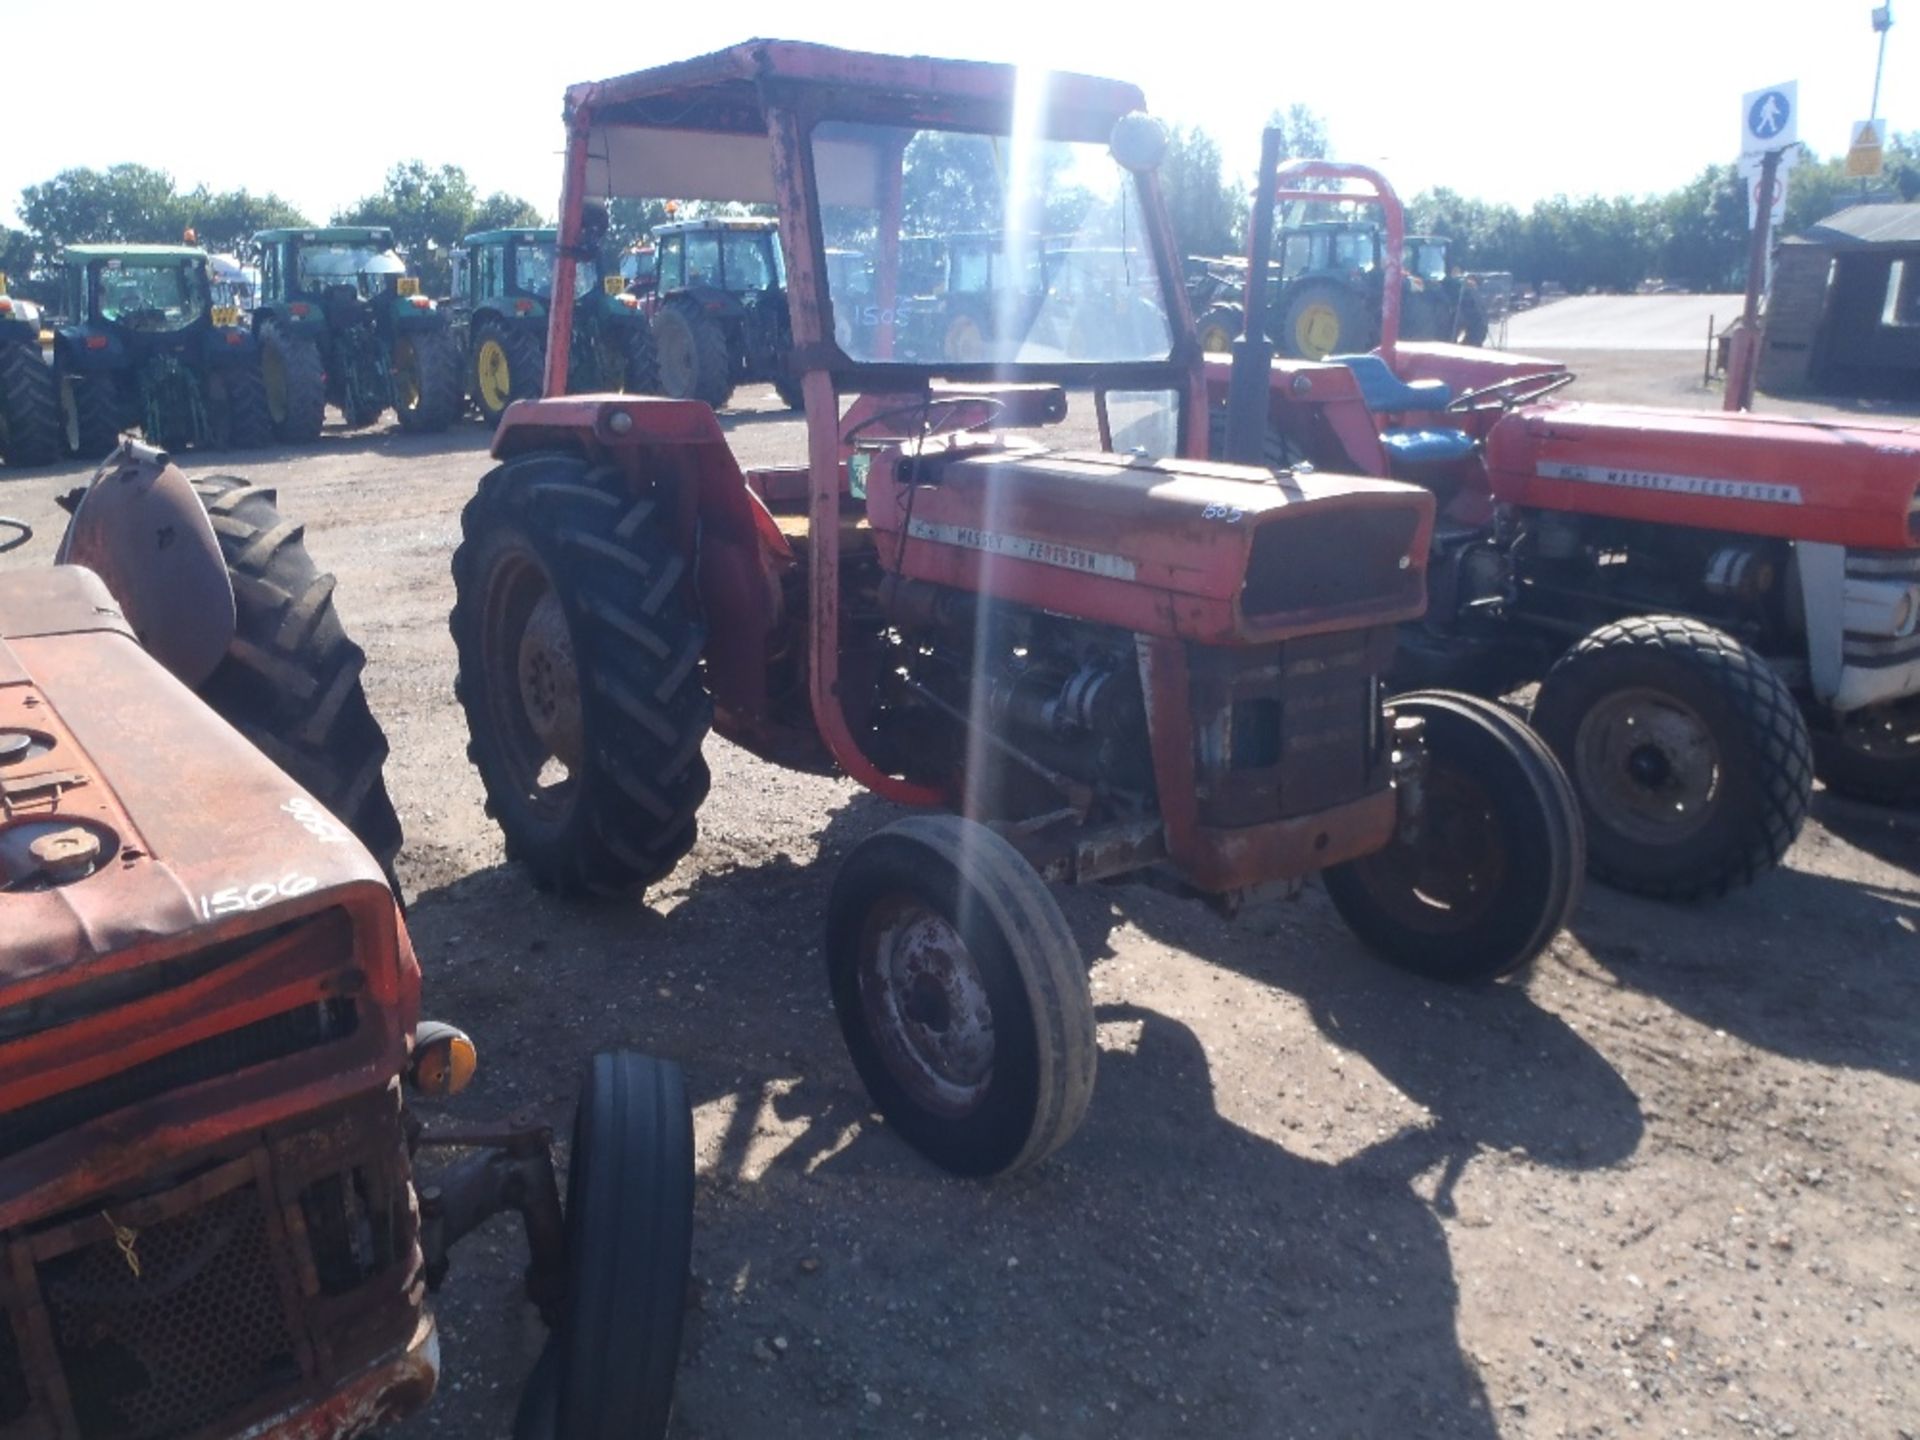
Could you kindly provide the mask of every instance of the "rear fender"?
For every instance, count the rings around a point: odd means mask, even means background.
[[[123,440],[95,474],[75,510],[57,551],[55,563],[83,565],[101,577],[146,650],[182,683],[196,689],[215,671],[237,629],[232,585],[210,519],[187,480],[166,453],[129,439]]]
[[[253,318],[256,331],[264,324],[272,323],[284,334],[306,339],[318,345],[325,342],[327,327],[323,308],[318,301],[297,300],[266,310],[256,310]],[[297,304],[305,313],[299,313],[294,308]]]
[[[680,517],[687,549],[698,553],[694,579],[708,634],[705,661],[715,705],[734,730],[752,731],[767,715],[766,661],[769,636],[781,618],[781,577],[798,562],[765,505],[752,493],[712,410],[703,402],[636,396],[519,400],[508,407],[496,431],[492,449],[497,460],[545,450],[579,455],[590,464],[616,466],[635,495],[670,484],[681,496]]]
[[[109,331],[86,326],[66,326],[55,331],[56,359],[62,369],[75,374],[93,374],[118,370],[131,362],[124,341]]]

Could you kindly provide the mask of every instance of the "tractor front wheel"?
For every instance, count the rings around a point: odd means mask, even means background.
[[[120,432],[119,417],[112,376],[104,372],[81,376],[65,371],[55,371],[66,450],[71,455],[90,462],[102,459],[118,445]]]
[[[1275,341],[1285,355],[1318,361],[1330,355],[1368,350],[1377,337],[1370,336],[1365,307],[1352,291],[1332,281],[1305,282],[1292,287],[1282,307],[1280,329]]]
[[[1565,775],[1544,743],[1519,719],[1493,702],[1442,690],[1399,695],[1390,704],[1395,714],[1420,718],[1427,761],[1412,825],[1379,852],[1328,869],[1321,878],[1336,908],[1362,942],[1392,965],[1429,978],[1456,983],[1486,982],[1516,971],[1535,958],[1565,924],[1578,899],[1585,858],[1577,804]]]
[[[402,333],[395,338],[390,356],[394,407],[401,428],[411,432],[437,433],[446,430],[459,415],[462,400],[458,358],[451,334],[444,330],[423,330]]]
[[[713,714],[699,667],[706,636],[692,602],[688,559],[670,522],[673,507],[657,492],[633,498],[618,472],[596,471],[574,456],[550,453],[521,456],[487,474],[462,514],[463,539],[452,560],[456,597],[450,625],[458,657],[457,690],[469,727],[469,757],[476,766],[510,858],[525,864],[539,885],[572,894],[615,894],[667,875],[695,841],[697,812],[708,791],[709,773],[701,751]]]
[[[307,444],[318,438],[324,419],[326,399],[325,368],[317,345],[309,338],[287,332],[271,321],[262,325],[259,334],[262,376],[273,436],[284,443]]]
[[[720,323],[692,304],[669,303],[656,312],[652,324],[658,360],[661,393],[675,399],[700,399],[716,410],[723,408],[733,396],[733,369],[726,336]]]
[[[36,345],[29,341],[0,343],[0,462],[14,468],[50,464],[61,458],[62,446],[58,389],[52,369],[43,361]]]
[[[304,545],[303,526],[285,520],[277,509],[275,491],[229,475],[213,475],[192,482],[208,513],[232,581],[237,615],[236,631],[224,659],[200,689],[201,698],[351,830],[391,876],[402,830],[384,783],[387,741],[368,704],[362,682],[365,653],[346,633],[333,602],[334,576],[318,572]]]
[[[544,366],[543,348],[536,336],[525,328],[512,328],[490,321],[477,326],[474,334],[471,383],[473,399],[487,425],[497,426],[507,406],[516,400],[539,397]]]
[[[1829,789],[1847,797],[1884,805],[1905,807],[1920,804],[1920,698],[1878,705],[1846,716],[1826,719],[1813,732],[1815,771]]]
[[[985,826],[951,815],[919,815],[893,823],[856,845],[835,877],[828,908],[826,951],[833,1004],[854,1065],[887,1123],[936,1164],[961,1175],[986,1176],[1010,1173],[1038,1163],[1072,1137],[1093,1094],[1097,1056],[1095,1020],[1086,971],[1066,922],[1046,885],[1009,842]]]
[[[1239,336],[1244,325],[1244,316],[1240,306],[1221,304],[1210,307],[1195,324],[1201,349],[1209,353],[1231,353],[1233,341]]]
[[[1691,619],[1653,614],[1608,624],[1582,639],[1553,666],[1538,690],[1532,721],[1564,764],[1582,804],[1594,877],[1619,888],[1661,898],[1687,900],[1719,895],[1750,882],[1780,861],[1805,823],[1814,765],[1808,728],[1790,692],[1765,660],[1730,635]]]
[[[266,448],[273,440],[273,430],[265,385],[259,369],[246,363],[209,371],[205,381],[205,389],[209,445],[217,450]]]

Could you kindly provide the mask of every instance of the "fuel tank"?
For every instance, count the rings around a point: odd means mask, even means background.
[[[1156,459],[1006,446],[883,452],[869,471],[867,505],[881,565],[904,575],[1139,633],[1215,645],[1257,644],[1417,618],[1425,606],[1424,567],[1435,507],[1427,491],[1397,482],[1302,470],[1281,472],[1192,460]]]

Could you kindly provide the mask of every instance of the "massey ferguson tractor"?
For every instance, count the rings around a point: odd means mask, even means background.
[[[464,358],[469,396],[485,421],[494,426],[512,401],[540,396],[557,232],[551,229],[485,231],[466,237],[454,264],[452,300],[444,307]],[[601,278],[596,260],[580,259],[576,266],[572,352],[569,358],[569,386],[576,392],[654,393],[660,386],[650,319],[617,273]]]
[[[260,252],[261,282],[251,317],[259,342],[273,435],[283,441],[302,443],[318,438],[327,404],[337,407],[351,429],[371,424],[390,407],[404,430],[439,433],[458,417],[462,403],[461,366],[447,322],[394,249],[391,232],[383,227],[338,226],[329,228],[268,230],[253,237]]]
[[[1146,875],[1226,907],[1320,871],[1335,905],[1365,943],[1393,963],[1442,980],[1485,980],[1524,965],[1557,933],[1574,902],[1584,859],[1572,795],[1546,747],[1505,710],[1463,694],[1387,695],[1396,626],[1423,613],[1434,501],[1424,489],[1395,481],[1206,463],[1204,374],[1156,171],[1167,137],[1131,85],[1074,75],[761,41],[571,90],[546,399],[508,407],[454,557],[457,680],[476,763],[508,850],[543,887],[612,895],[666,875],[694,843],[710,727],[773,764],[846,776],[915,811],[856,844],[832,884],[825,944],[831,995],[856,1067],[891,1127],[941,1166],[983,1176],[1035,1164],[1074,1133],[1093,1089],[1097,1046],[1085,964],[1047,884]],[[805,401],[808,450],[791,464],[744,469],[705,403],[566,394],[573,242],[586,201],[663,194],[774,205],[787,254],[793,357]],[[977,359],[957,361],[900,310],[902,254],[937,225],[956,235],[1031,233],[1043,213],[1064,247],[1101,258],[1099,285],[1053,286],[1026,324],[983,335]],[[1053,442],[1072,394],[1091,400],[1101,448]],[[1073,193],[1049,195],[1045,179],[1067,173]],[[872,267],[826,263],[853,249]]]
[[[693,1186],[690,1113],[677,1069],[629,1052],[594,1057],[575,1113],[566,1201],[560,1198],[548,1127],[530,1116],[451,1122],[431,1118],[431,1103],[464,1087],[475,1069],[472,1042],[450,1026],[419,1021],[420,970],[381,868],[319,801],[212,713],[146,649],[100,577],[77,565],[0,574],[0,1235],[8,1282],[0,1293],[0,1434],[81,1440],[239,1440],[270,1436],[346,1440],[386,1426],[429,1402],[439,1369],[439,1337],[425,1297],[447,1277],[452,1246],[490,1217],[512,1211],[525,1223],[528,1292],[552,1330],[521,1403],[521,1437],[661,1437],[667,1428],[687,1275]]]
[[[1396,674],[1403,683],[1447,683],[1493,696],[1538,681],[1532,722],[1561,759],[1582,801],[1593,874],[1621,888],[1677,899],[1723,894],[1778,863],[1802,826],[1815,771],[1836,791],[1892,802],[1920,801],[1920,432],[1898,424],[1665,410],[1549,399],[1576,379],[1564,366],[1534,357],[1401,341],[1390,310],[1379,351],[1322,364],[1272,359],[1270,346],[1239,344],[1232,362],[1210,365],[1224,456],[1261,459],[1296,475],[1306,465],[1413,481],[1437,500],[1426,615],[1404,626]],[[1310,179],[1364,182],[1396,230],[1401,209],[1385,179],[1360,167],[1306,161],[1279,168],[1271,136],[1253,219],[1254,268],[1271,235],[1272,207]],[[1267,399],[1244,410],[1248,429],[1235,437],[1225,402],[1242,388]]]
[[[96,462],[113,450],[123,430],[139,427],[150,444],[162,447],[256,448],[272,442],[259,351],[235,310],[213,304],[208,253],[194,246],[76,245],[64,252],[64,318],[54,328],[53,373],[69,454]]]
[[[61,458],[63,450],[58,391],[51,370],[44,359],[40,342],[41,316],[39,307],[31,301],[7,294],[6,276],[0,272],[0,463],[13,468],[50,464]]]

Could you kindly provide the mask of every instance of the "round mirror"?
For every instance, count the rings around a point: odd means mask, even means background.
[[[1137,173],[1148,173],[1157,169],[1164,158],[1169,142],[1168,129],[1158,118],[1136,111],[1123,116],[1115,123],[1110,136],[1109,151],[1115,161],[1128,170]]]

